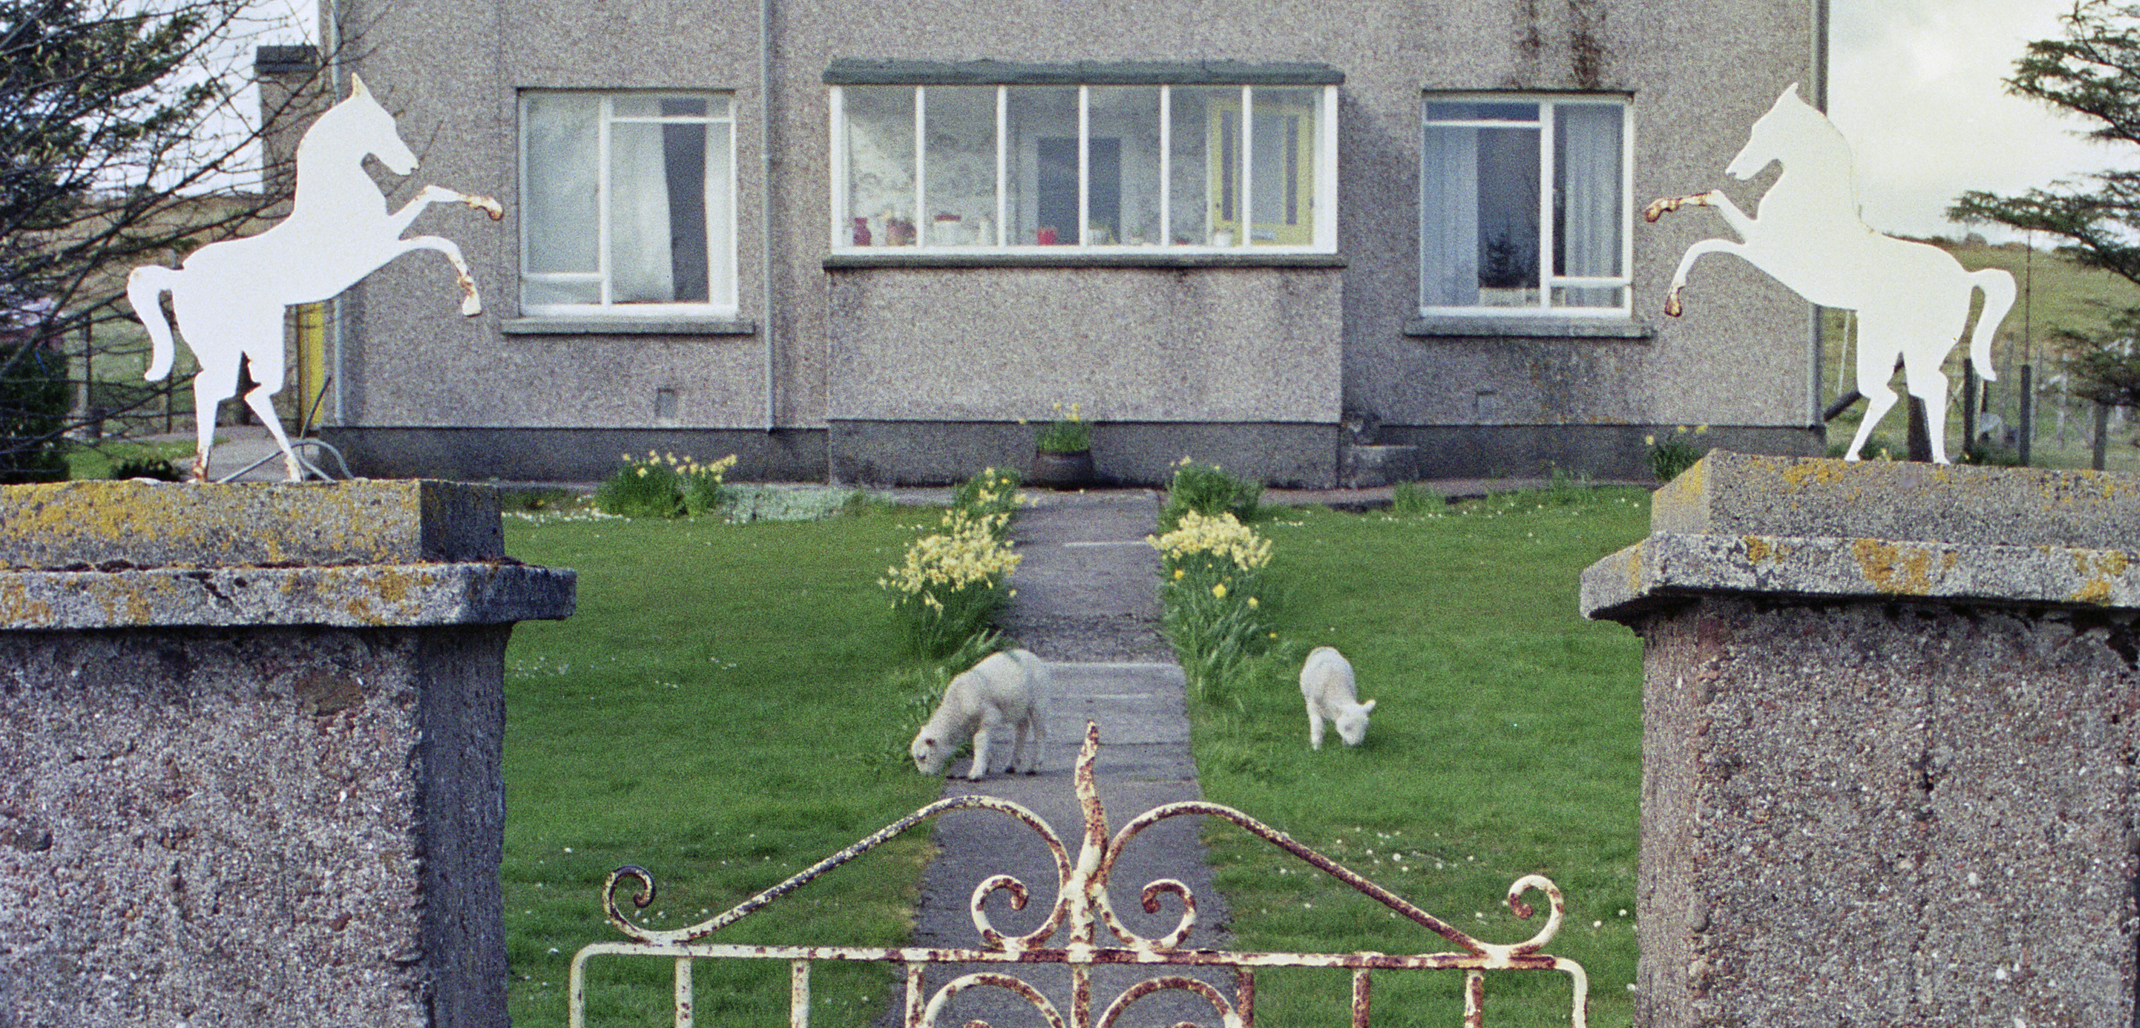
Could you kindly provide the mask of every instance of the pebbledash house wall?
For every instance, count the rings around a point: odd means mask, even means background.
[[[1420,312],[1422,116],[1427,97],[1442,90],[1625,98],[1632,127],[1632,202],[1722,187],[1749,210],[1778,172],[1735,184],[1721,174],[1755,118],[1792,82],[1820,102],[1826,0],[1360,0],[1350,3],[1155,0],[1100,6],[1045,0],[959,0],[864,6],[821,0],[728,4],[346,0],[327,6],[343,37],[339,89],[357,72],[393,113],[424,164],[388,189],[395,206],[430,182],[502,200],[504,224],[450,204],[433,207],[413,227],[458,241],[485,296],[484,314],[463,318],[450,271],[431,253],[401,258],[344,297],[330,333],[326,434],[363,474],[587,481],[608,476],[622,453],[738,454],[740,478],[936,483],[1029,459],[1036,420],[1073,401],[1096,423],[1094,452],[1103,478],[1151,484],[1184,455],[1292,486],[1332,486],[1351,443],[1416,444],[1410,475],[1536,474],[1551,466],[1609,476],[1645,474],[1643,436],[1680,425],[1708,424],[1717,443],[1745,452],[1803,454],[1817,451],[1818,339],[1812,308],[1740,261],[1711,257],[1697,268],[1683,319],[1660,314],[1668,278],[1687,244],[1726,229],[1699,209],[1649,226],[1632,211],[1632,310],[1627,318],[1423,319]],[[938,258],[832,248],[833,70],[871,62],[951,68],[982,61],[1016,65],[1312,67],[1337,80],[1335,253],[1083,257],[1050,253]],[[713,91],[733,102],[737,317],[669,324],[525,318],[519,306],[520,96],[543,89]]]

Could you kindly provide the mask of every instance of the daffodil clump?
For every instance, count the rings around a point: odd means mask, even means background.
[[[1146,540],[1160,552],[1162,565],[1162,630],[1183,666],[1192,692],[1200,697],[1215,698],[1242,677],[1249,661],[1265,649],[1271,636],[1259,594],[1260,576],[1271,560],[1271,542],[1240,522],[1231,512],[1209,516],[1190,509],[1181,515],[1177,528]]]
[[[695,458],[650,450],[644,458],[622,455],[623,466],[595,492],[595,505],[603,513],[631,517],[673,517],[687,514],[695,517],[714,512],[723,504],[725,475],[736,466],[737,457],[733,454],[711,463],[699,463]]]
[[[1698,426],[1691,431],[1687,426],[1681,425],[1674,432],[1660,437],[1654,434],[1644,436],[1649,464],[1658,481],[1669,482],[1695,463],[1705,454],[1707,448],[1696,445],[1695,438],[1707,433],[1708,425]]]
[[[1181,522],[1184,514],[1192,510],[1207,517],[1229,512],[1242,521],[1252,520],[1257,516],[1264,485],[1231,475],[1218,465],[1200,464],[1185,456],[1175,464],[1167,491],[1167,500],[1160,514],[1159,523],[1162,531],[1171,531]]]
[[[1010,516],[1023,501],[1017,490],[1022,481],[1017,474],[990,467],[960,485],[953,492],[953,506],[975,517],[1003,515],[997,523],[996,537],[1001,539],[1007,531]]]
[[[890,567],[877,583],[891,594],[891,605],[913,650],[925,657],[937,658],[958,650],[976,636],[991,631],[994,617],[1015,593],[1008,581],[1022,559],[1005,540],[1015,501],[1015,480],[990,471],[961,487],[975,505],[954,507],[941,518],[938,531],[920,538],[908,547],[901,565]],[[985,476],[996,488],[974,487]]]
[[[1059,454],[1085,451],[1090,449],[1090,424],[1083,419],[1080,404],[1072,403],[1067,409],[1059,402],[1053,405],[1054,418],[1039,434],[1036,445],[1040,451]]]

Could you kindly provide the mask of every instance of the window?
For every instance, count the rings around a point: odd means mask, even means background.
[[[541,91],[522,94],[522,308],[528,315],[734,313],[737,307],[734,232],[733,120],[730,99],[720,95]]]
[[[1210,85],[1139,81],[1021,82],[1014,84],[837,84],[832,90],[834,177],[832,244],[835,250],[880,253],[1137,252],[1164,247],[1186,252],[1335,252],[1335,84]]]
[[[1631,186],[1628,155],[1631,137],[1624,98],[1429,95],[1425,104],[1421,198],[1422,314],[1628,315],[1629,309]]]

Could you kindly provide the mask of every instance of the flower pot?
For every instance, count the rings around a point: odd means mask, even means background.
[[[1095,477],[1092,455],[1089,449],[1069,453],[1037,452],[1030,465],[1025,480],[1025,485],[1055,489],[1079,489],[1093,484]]]

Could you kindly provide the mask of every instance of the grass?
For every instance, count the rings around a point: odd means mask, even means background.
[[[1640,739],[1639,642],[1621,626],[1584,622],[1575,612],[1576,575],[1592,561],[1645,533],[1647,494],[1570,485],[1482,501],[1361,515],[1320,510],[1268,511],[1261,528],[1275,541],[1267,609],[1283,641],[1225,701],[1194,706],[1196,751],[1204,794],[1288,832],[1490,943],[1519,942],[1537,930],[1499,904],[1507,886],[1526,873],[1549,874],[1567,893],[1569,920],[1547,951],[1583,963],[1593,979],[1592,1024],[1629,1022]],[[647,867],[662,885],[648,922],[669,929],[704,919],[934,798],[940,782],[913,774],[902,749],[947,674],[903,656],[876,577],[941,511],[863,507],[863,515],[810,523],[618,520],[549,512],[507,517],[508,552],[528,562],[580,569],[580,611],[569,621],[521,624],[508,654],[507,833],[503,879],[515,1023],[563,1024],[568,960],[586,942],[623,938],[602,920],[598,892],[608,871],[626,862]],[[1450,948],[1439,939],[1229,826],[1206,830],[1239,950],[1425,952]],[[927,841],[912,837],[836,872],[740,923],[714,941],[891,944],[903,939]],[[1337,644],[1358,667],[1362,697],[1381,700],[1362,748],[1309,751],[1295,674],[1307,647]],[[696,966],[700,1024],[781,1023],[787,1002],[785,966],[703,961]],[[590,1025],[668,1023],[669,964],[607,957],[593,963]],[[1270,1024],[1344,1023],[1349,986],[1343,972],[1263,972],[1258,1013]],[[1457,1022],[1460,974],[1383,972],[1375,977],[1377,1026]],[[883,1011],[892,982],[884,966],[819,964],[813,972],[814,1024],[859,1025]],[[1569,984],[1562,974],[1495,974],[1487,982],[1491,1024],[1566,1024]]]
[[[168,460],[183,471],[193,458],[196,447],[192,441],[155,443],[108,440],[95,445],[69,445],[64,453],[72,480],[109,478],[114,468],[128,460]]]
[[[502,880],[511,975],[510,1014],[518,1025],[564,1024],[568,961],[586,943],[625,939],[603,920],[599,899],[605,875],[622,864],[651,870],[661,890],[645,921],[663,929],[695,924],[934,799],[941,782],[916,775],[901,754],[913,705],[904,696],[918,672],[900,650],[876,575],[937,512],[866,509],[869,514],[823,522],[593,519],[581,512],[507,517],[507,550],[520,560],[579,570],[578,612],[570,620],[519,625],[508,654],[505,770],[509,809]],[[911,833],[725,931],[713,941],[894,944],[906,937],[913,885],[929,852],[927,839]],[[699,1024],[785,1023],[787,966],[736,961],[697,966]],[[663,961],[598,958],[591,964],[590,1025],[668,1023],[670,966]],[[814,976],[814,1024],[859,1026],[882,1010],[891,971],[880,965],[819,965]]]
[[[2089,405],[2076,399],[2067,404],[2063,444],[2060,440],[2060,392],[2052,381],[2060,372],[2054,327],[2092,333],[2103,326],[2103,309],[2140,306],[2140,287],[2108,272],[2083,268],[2051,252],[1949,242],[1941,244],[1971,271],[1993,266],[2010,271],[2022,293],[2003,323],[1993,353],[2000,380],[1989,384],[1989,410],[2010,425],[2019,419],[2019,368],[2025,358],[2033,360],[2038,397],[2032,463],[2046,467],[2090,467],[2092,462],[2093,414]],[[1827,310],[1824,331],[1823,405],[1855,386],[1855,340],[1845,311]],[[1961,453],[1962,421],[1958,395],[1968,351],[1966,341],[1951,351],[1944,366],[1952,387],[1946,422],[1950,459]],[[2133,433],[2114,431],[2106,458],[2109,471],[2140,472],[2140,448],[2128,443]],[[1864,408],[1862,401],[1827,426],[1831,445],[1847,445],[1860,424]],[[1900,450],[1906,445],[1906,411],[1900,403],[1874,430]],[[1899,373],[1892,381],[1898,392],[1903,392]]]
[[[1584,621],[1576,611],[1578,575],[1586,565],[1647,533],[1648,497],[1637,489],[1543,490],[1408,514],[1349,515],[1302,508],[1263,523],[1276,546],[1268,578],[1284,597],[1272,610],[1287,651],[1229,703],[1194,706],[1196,758],[1205,795],[1272,824],[1488,943],[1514,943],[1532,936],[1544,918],[1518,922],[1500,900],[1510,884],[1527,873],[1545,873],[1564,890],[1569,919],[1547,951],[1582,963],[1592,981],[1591,1024],[1628,1024],[1635,962],[1634,907],[1640,760],[1640,641],[1622,626]],[[1443,940],[1233,827],[1213,822],[1204,833],[1234,918],[1235,947],[1245,950],[1427,952],[1451,949]],[[1356,666],[1362,699],[1380,700],[1362,747],[1310,751],[1296,673],[1307,647],[1338,646]],[[1305,971],[1259,975],[1258,1016],[1275,1024],[1345,1023],[1350,988],[1343,972]],[[1460,973],[1390,973],[1375,976],[1375,1025],[1446,1024],[1461,1020]],[[1563,974],[1496,973],[1488,979],[1489,1024],[1566,1024],[1570,989]]]

